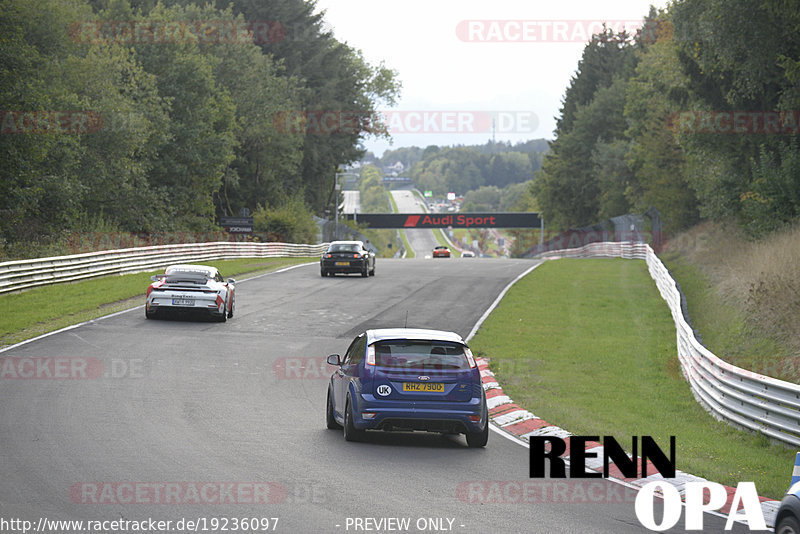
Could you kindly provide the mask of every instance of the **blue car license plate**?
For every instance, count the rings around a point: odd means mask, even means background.
[[[426,383],[428,382],[421,383],[413,383],[403,382],[403,391],[416,392],[444,392],[444,383]]]

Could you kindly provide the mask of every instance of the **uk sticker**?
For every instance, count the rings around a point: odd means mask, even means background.
[[[379,385],[376,390],[378,395],[382,396],[386,396],[390,395],[392,390],[390,386],[388,385]]]

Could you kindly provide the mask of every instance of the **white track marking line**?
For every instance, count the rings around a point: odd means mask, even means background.
[[[126,313],[143,308],[144,304],[85,321],[43,334],[17,343],[4,348],[0,349],[0,353],[4,352],[35,341],[57,334],[61,333],[98,321],[114,317]],[[241,280],[236,282],[237,284],[260,278],[266,276],[285,272],[293,269],[310,265],[316,265],[316,261],[295,265],[284,268]]]

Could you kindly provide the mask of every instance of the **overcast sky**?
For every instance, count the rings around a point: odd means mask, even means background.
[[[575,71],[588,36],[604,21],[615,28],[639,25],[652,4],[663,9],[667,0],[565,0],[559,1],[515,0],[318,0],[318,7],[326,12],[325,19],[337,39],[361,50],[368,61],[376,65],[382,61],[397,72],[403,86],[398,104],[387,117],[393,130],[393,143],[368,139],[365,146],[379,156],[385,149],[414,145],[418,146],[486,143],[492,136],[492,117],[497,141],[517,141],[538,138],[552,139],[555,121],[565,89]]]

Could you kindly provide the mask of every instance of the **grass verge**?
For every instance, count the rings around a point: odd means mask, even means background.
[[[378,258],[392,258],[400,245],[401,241],[397,239],[396,231],[392,229],[370,229],[367,227],[361,227],[360,232],[369,240],[371,245],[376,249]]]
[[[729,225],[704,223],[675,238],[660,256],[680,285],[686,297],[690,322],[701,334],[703,343],[715,354],[734,365],[794,383],[800,383],[800,271],[796,267],[800,259],[800,226],[787,228],[758,242],[748,241]]]
[[[0,325],[0,348],[68,326],[143,304],[146,288],[151,283],[150,276],[164,269],[151,272],[109,276],[100,278],[41,287],[17,293],[0,295],[0,307],[10,311]],[[314,261],[318,258],[247,258],[243,259],[203,262],[218,268],[225,277],[232,277],[273,271],[286,266]]]
[[[754,481],[761,495],[779,499],[787,489],[795,452],[755,434],[741,431],[713,419],[695,400],[680,370],[675,344],[675,329],[667,305],[661,298],[642,260],[562,260],[546,263],[518,282],[506,295],[469,344],[477,354],[491,358],[491,365],[505,391],[519,404],[544,419],[577,435],[613,435],[623,444],[635,435],[652,435],[659,444],[669,444],[669,435],[676,435],[676,459],[678,469],[734,487],[740,481]]]
[[[715,354],[728,362],[755,372],[796,383],[800,377],[800,358],[791,356],[787,348],[772,337],[749,326],[745,314],[739,309],[723,299],[712,282],[700,269],[693,265],[687,259],[676,254],[667,253],[662,255],[662,259],[681,288],[686,298],[690,322],[700,335],[703,344]]]
[[[406,234],[404,230],[399,230],[399,234],[406,252],[406,259],[411,259],[415,258],[415,252],[408,241]]]

